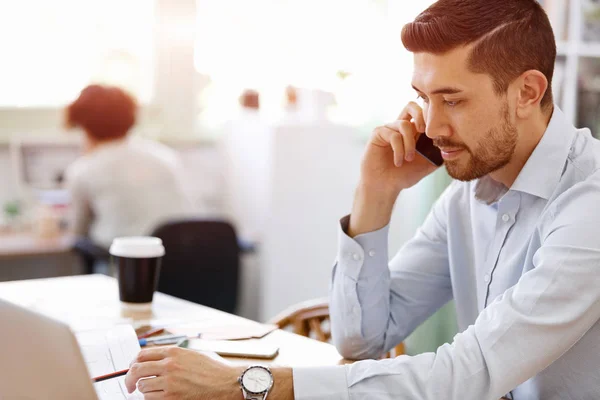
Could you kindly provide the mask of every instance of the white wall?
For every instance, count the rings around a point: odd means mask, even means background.
[[[286,307],[300,301],[327,295],[332,265],[336,256],[338,219],[350,212],[353,194],[358,178],[361,147],[355,131],[351,128],[327,124],[281,127],[273,132],[271,202],[263,246],[263,293],[260,318],[267,319]]]

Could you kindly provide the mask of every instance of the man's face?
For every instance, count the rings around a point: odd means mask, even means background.
[[[442,151],[448,174],[457,180],[468,181],[482,177],[503,167],[510,161],[514,153],[518,137],[516,127],[511,120],[509,105],[506,95],[497,95],[494,91],[492,78],[486,74],[477,74],[468,70],[467,63],[471,48],[462,47],[439,56],[429,53],[415,53],[414,60],[415,66],[412,85],[423,100],[424,117],[426,124],[426,133]]]

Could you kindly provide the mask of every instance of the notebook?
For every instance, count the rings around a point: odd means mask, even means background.
[[[131,361],[136,357],[140,350],[138,339],[134,329],[129,325],[123,325],[108,329],[77,332],[76,337],[88,370],[90,378],[129,368]],[[125,399],[143,399],[143,395],[137,391],[129,395],[125,385],[125,376],[121,376],[93,384],[100,400]]]

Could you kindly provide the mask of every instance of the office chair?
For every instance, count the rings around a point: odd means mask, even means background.
[[[173,220],[160,226],[151,235],[162,239],[166,253],[163,259],[158,286],[158,291],[183,299],[231,313],[235,312],[238,295],[238,289],[240,258],[240,248],[234,228],[227,221],[196,219]]]
[[[317,298],[298,303],[286,309],[279,314],[267,322],[277,326],[281,329],[290,329],[293,333],[320,341],[329,343],[331,339],[329,306],[327,298]],[[382,356],[382,358],[391,358],[405,354],[404,343],[399,343],[396,347]]]
[[[73,246],[73,251],[79,255],[84,265],[84,273],[91,274],[104,270],[107,274],[111,274],[108,267],[110,260],[110,255],[108,251],[94,243],[92,240],[86,237],[82,237],[77,239]]]

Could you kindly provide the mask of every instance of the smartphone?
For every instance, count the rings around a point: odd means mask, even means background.
[[[221,356],[246,358],[267,359],[273,359],[278,355],[279,349],[276,345],[255,340],[247,341],[204,340],[200,339],[190,339],[186,347],[191,350],[214,352]]]
[[[416,151],[429,161],[438,167],[443,165],[444,161],[439,148],[433,145],[433,140],[428,137],[424,133],[419,136],[416,145]]]

